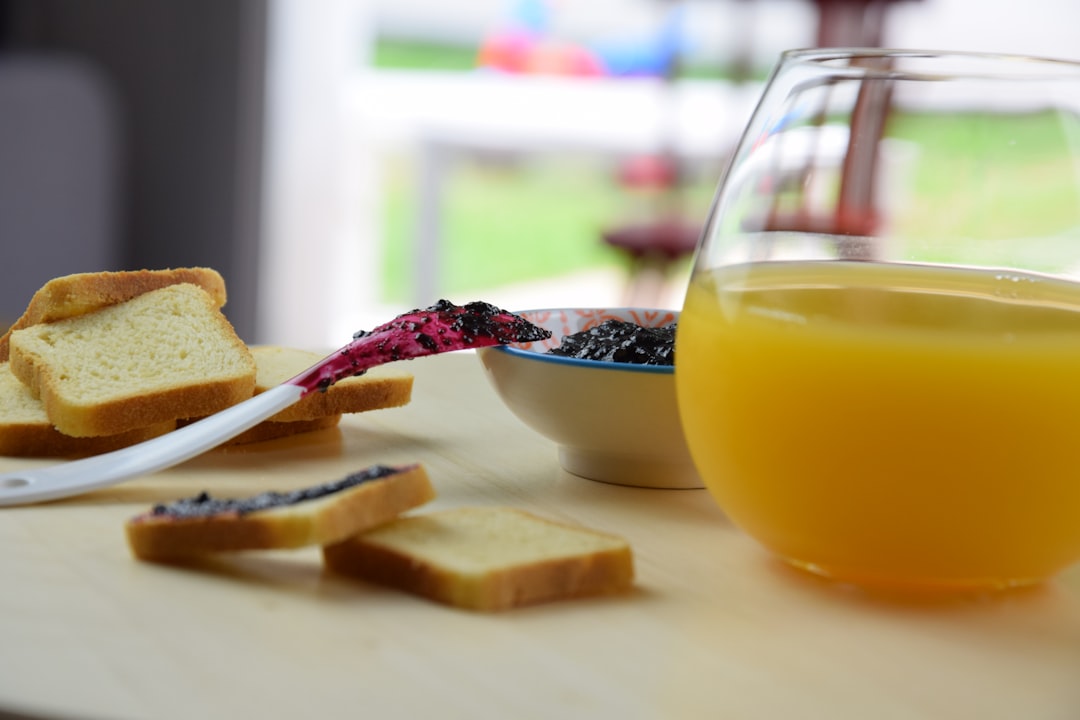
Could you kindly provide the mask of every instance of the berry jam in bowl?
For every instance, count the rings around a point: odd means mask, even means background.
[[[568,472],[588,479],[627,486],[662,488],[703,488],[687,449],[677,410],[674,383],[674,334],[678,311],[640,308],[560,308],[522,311],[518,314],[552,333],[549,340],[479,349],[477,354],[496,393],[518,419],[557,445],[560,464]]]

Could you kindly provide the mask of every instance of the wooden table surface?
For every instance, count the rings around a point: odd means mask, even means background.
[[[412,361],[416,381],[410,406],[347,418],[339,429],[245,449],[217,450],[172,470],[79,498],[37,506],[0,509],[0,712],[67,718],[544,718],[851,718],[882,720],[939,718],[1080,719],[1080,567],[1045,586],[1028,591],[917,602],[883,598],[809,578],[771,559],[727,520],[703,490],[646,490],[599,484],[568,475],[558,467],[555,448],[508,414],[490,389],[475,355],[459,354]],[[320,483],[377,462],[413,462],[424,462],[440,497],[427,508],[494,504],[509,505],[623,535],[635,550],[638,586],[627,596],[566,602],[488,615],[454,609],[323,572],[317,550],[243,555],[181,567],[138,563],[129,555],[122,530],[124,520],[152,504],[201,491],[242,494]],[[14,469],[28,462],[4,458],[0,470]]]

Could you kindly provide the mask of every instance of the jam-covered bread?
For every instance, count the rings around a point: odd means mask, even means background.
[[[410,592],[442,603],[472,610],[494,611],[576,597],[623,592],[632,587],[635,574],[631,549],[623,538],[574,525],[559,523],[516,509],[495,507],[468,507],[403,517],[383,526],[323,547],[324,562],[330,570]]]
[[[243,498],[216,498],[206,493],[158,506],[126,522],[126,535],[132,554],[145,560],[169,560],[208,554],[240,551],[286,549],[338,542],[353,534],[375,528],[396,518],[403,512],[432,500],[436,494],[422,465],[416,464],[397,467],[375,465],[336,481],[285,492],[266,492]]]
[[[10,334],[15,330],[42,323],[48,323],[92,312],[107,306],[122,303],[152,290],[180,283],[189,283],[201,287],[212,299],[217,308],[221,308],[226,302],[227,296],[224,280],[218,272],[209,268],[194,267],[170,269],[80,273],[54,278],[41,287],[32,297],[24,313],[0,338],[0,361],[8,360]]]
[[[210,415],[253,396],[256,372],[254,359],[212,297],[196,285],[182,283],[147,292],[124,302],[56,322],[33,325],[11,333],[10,371],[41,400],[51,423],[62,433],[79,437],[117,434],[163,422]]]

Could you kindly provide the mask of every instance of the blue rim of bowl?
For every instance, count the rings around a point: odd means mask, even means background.
[[[582,359],[555,355],[503,345],[486,348],[531,360],[569,366],[598,370],[608,370],[657,374],[670,374],[674,372],[674,365],[651,365]]]

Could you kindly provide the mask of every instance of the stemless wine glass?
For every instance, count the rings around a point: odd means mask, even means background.
[[[676,381],[681,418],[695,463],[709,489],[731,520],[781,558],[819,574],[858,584],[932,588],[990,588],[1039,583],[1080,559],[1080,63],[996,55],[883,50],[823,49],[784,53],[720,184],[694,265],[676,340]]]

